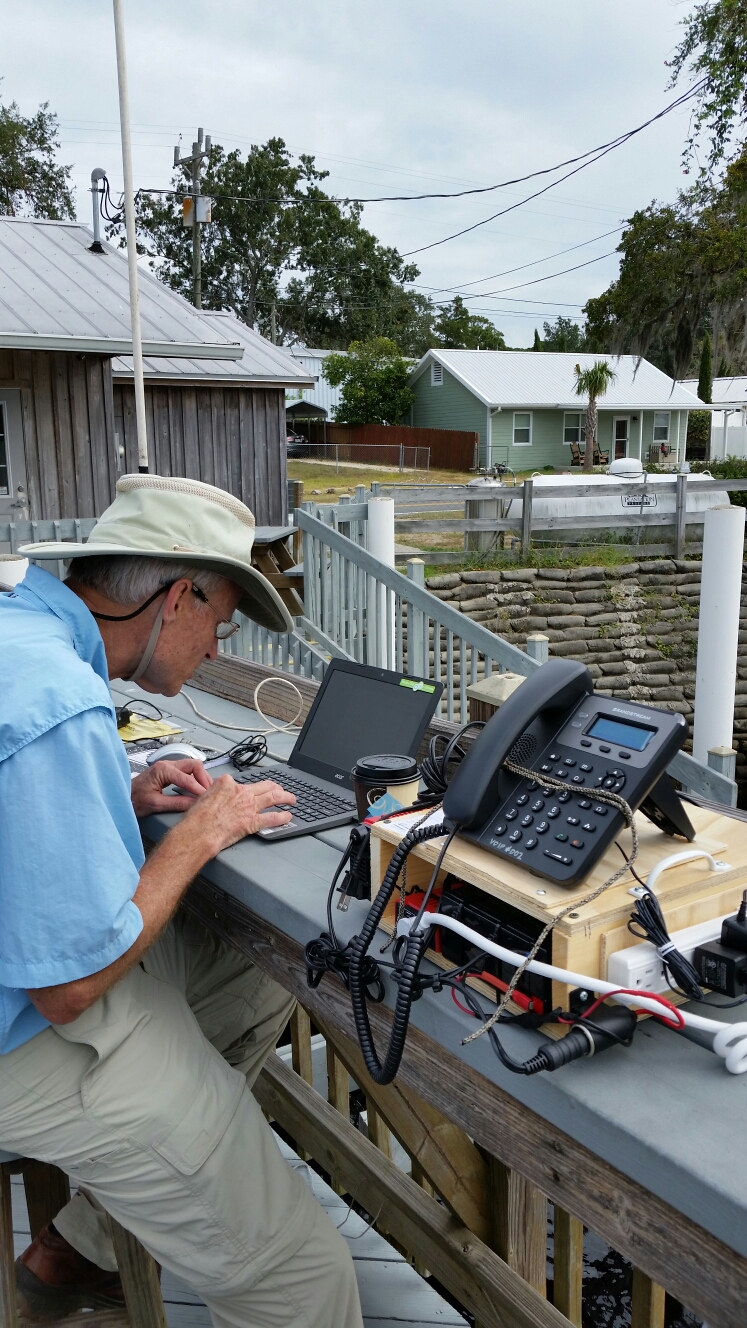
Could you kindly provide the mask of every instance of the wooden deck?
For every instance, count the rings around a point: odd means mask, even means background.
[[[394,1323],[411,1328],[464,1328],[465,1320],[424,1281],[396,1250],[375,1231],[367,1229],[365,1222],[346,1205],[343,1200],[282,1141],[278,1140],[281,1151],[290,1164],[298,1168],[331,1219],[348,1241],[355,1266],[366,1328],[383,1328]],[[164,1271],[162,1287],[169,1328],[212,1328],[208,1309],[185,1284]],[[12,1185],[14,1229],[16,1255],[20,1254],[29,1242],[29,1228],[21,1177],[15,1177]]]

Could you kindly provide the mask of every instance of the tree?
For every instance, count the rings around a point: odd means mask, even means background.
[[[698,396],[700,400],[709,404],[712,402],[712,351],[710,334],[706,331],[703,340],[700,359],[698,385]]]
[[[707,166],[702,169],[702,175],[741,153],[747,119],[747,0],[709,0],[696,4],[694,10],[683,20],[685,34],[670,64],[673,71],[670,86],[676,84],[683,72],[699,81],[700,87],[695,103],[696,108],[684,153],[685,165],[689,166],[699,140],[705,131],[711,136]]]
[[[407,414],[415,398],[408,384],[410,366],[390,338],[377,337],[366,341],[352,342],[347,355],[334,354],[327,357],[323,367],[323,375],[330,385],[342,387],[339,405],[335,409],[334,421],[350,424],[378,423],[383,424],[396,424]]]
[[[542,351],[543,347],[542,341],[540,337],[538,329],[535,328],[534,335],[533,351]]]
[[[58,164],[56,157],[59,146],[58,116],[48,111],[48,103],[43,103],[33,117],[24,118],[14,100],[8,106],[0,105],[0,213],[13,216],[23,215],[56,220],[76,217],[69,166]]]
[[[582,328],[572,319],[562,316],[558,316],[554,323],[544,321],[543,328],[544,336],[540,347],[547,351],[572,352],[578,352],[585,349],[584,333]]]
[[[594,451],[597,445],[597,399],[604,395],[617,376],[607,361],[599,360],[583,371],[577,363],[574,370],[576,380],[575,389],[577,396],[588,396],[585,425],[584,472],[592,472]]]
[[[504,336],[487,317],[470,314],[461,296],[456,295],[451,303],[442,307],[435,323],[435,332],[438,345],[444,348],[468,349],[506,350]]]

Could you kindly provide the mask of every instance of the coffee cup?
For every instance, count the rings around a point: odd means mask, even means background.
[[[358,816],[361,821],[368,816],[370,807],[378,798],[387,793],[403,807],[411,806],[417,799],[421,772],[414,757],[392,754],[381,754],[361,758],[357,762],[352,773]]]

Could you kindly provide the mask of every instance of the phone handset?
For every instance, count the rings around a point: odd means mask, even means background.
[[[488,722],[459,765],[444,796],[443,809],[445,819],[466,830],[479,828],[486,822],[497,805],[499,772],[501,767],[518,740],[538,714],[548,710],[566,711],[569,715],[583,696],[593,694],[593,682],[588,667],[580,662],[562,659],[552,659],[530,676],[508,699]]]

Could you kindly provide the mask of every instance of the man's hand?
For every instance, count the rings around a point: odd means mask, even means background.
[[[213,782],[202,761],[194,758],[185,758],[175,761],[163,760],[155,762],[150,768],[132,781],[131,793],[134,809],[138,817],[165,811],[180,812],[189,810],[194,804],[194,800],[210,788]],[[184,789],[189,796],[171,796],[163,793],[163,789],[172,784]]]
[[[295,795],[284,790],[280,784],[270,780],[254,784],[240,784],[229,775],[223,775],[217,779],[196,803],[191,799],[183,799],[192,805],[182,824],[184,831],[205,846],[207,861],[225,848],[262,829],[284,825],[290,821],[292,815],[289,811],[267,810],[280,805],[293,805],[296,801]],[[169,802],[178,800],[164,799]]]

